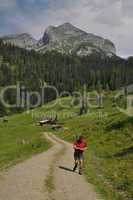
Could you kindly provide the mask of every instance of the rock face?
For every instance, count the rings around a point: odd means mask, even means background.
[[[92,34],[87,33],[75,27],[69,23],[66,23],[62,25],[57,27],[55,27],[51,26],[47,28],[42,39],[41,39],[37,45],[36,50],[43,53],[47,51],[56,50],[63,53],[72,54],[76,54],[80,56],[84,56],[89,55],[93,53],[97,53],[104,54],[108,56],[112,56],[112,55],[116,54],[116,49],[114,45],[111,41],[101,38],[103,37],[96,36]]]
[[[29,50],[33,49],[37,42],[31,35],[26,33],[21,33],[23,34],[14,35],[6,36],[1,39],[3,39],[5,43],[10,43],[14,45],[22,48],[29,49]]]
[[[55,50],[62,53],[69,54],[75,54],[80,56],[84,56],[93,54],[94,53],[110,57],[116,54],[116,50],[115,46],[111,41],[95,35],[93,34],[87,33],[77,28],[71,24],[70,23],[66,23],[57,27],[51,26],[50,26],[46,29],[42,38],[38,41],[34,39],[28,34],[22,34],[15,36],[5,37],[4,40],[5,42],[9,42],[17,46],[28,49],[33,49],[41,53],[45,53],[46,51],[50,51]]]

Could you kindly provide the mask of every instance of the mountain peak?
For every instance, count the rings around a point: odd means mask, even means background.
[[[5,43],[9,43],[16,46],[23,48],[30,49],[32,49],[33,46],[36,45],[37,41],[32,37],[33,36],[27,33],[19,33],[21,34],[8,35],[2,38]]]
[[[49,31],[55,28],[55,26],[48,26],[45,31],[45,32],[48,31]]]
[[[59,27],[69,27],[67,28],[71,27],[74,27],[75,28],[71,23],[67,22],[63,24],[58,26]]]
[[[95,35],[91,33],[88,33],[80,29],[68,22],[58,26],[49,26],[45,31],[43,36],[39,41],[35,41],[35,39],[30,35],[26,33],[24,33],[12,36],[13,37],[4,38],[2,39],[6,42],[11,43],[17,46],[28,49],[33,49],[39,52],[44,53],[47,51],[50,51],[55,50],[62,53],[67,54],[74,54],[81,56],[85,56],[93,54],[99,54],[103,56],[110,56],[110,57],[116,54],[116,50],[115,46],[111,41]]]
[[[63,24],[58,26],[48,26],[45,31],[45,32],[49,32],[55,30],[67,30],[78,29],[70,23],[68,22],[67,22]]]
[[[115,54],[116,52],[115,45],[109,40],[107,40],[99,36],[97,36],[93,34],[88,33],[80,29],[68,22],[67,22],[63,24],[55,27],[53,26],[49,26],[45,31],[43,37],[38,44],[38,48],[36,50],[40,52],[44,53],[47,51],[56,50],[63,53],[70,54],[76,54],[82,56],[90,55],[94,53],[103,55],[107,56],[111,56]]]
[[[16,36],[25,37],[32,37],[31,34],[27,33],[21,33]]]

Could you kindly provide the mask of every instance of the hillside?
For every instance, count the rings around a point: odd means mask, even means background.
[[[48,52],[44,55],[40,55],[34,51],[28,51],[8,44],[4,44],[0,40],[0,87],[3,88],[10,85],[14,86],[18,83],[22,86],[24,86],[28,92],[32,91],[36,91],[41,93],[41,88],[44,83],[50,85],[54,86],[58,90],[59,94],[63,91],[67,91],[71,93],[82,89],[83,85],[86,85],[88,90],[98,90],[101,88],[107,90],[114,90],[118,89],[123,86],[131,84],[133,81],[133,59],[129,58],[128,60],[120,59],[119,57],[109,58],[101,58],[101,56],[97,55],[83,57],[71,56],[63,55],[55,51]],[[5,114],[9,114],[12,112],[16,112],[26,109],[26,104],[23,108],[5,109],[1,104],[0,109],[1,115]],[[55,95],[56,94],[47,89],[45,97],[45,102],[55,98]],[[8,93],[6,99],[8,99],[8,102],[15,103],[15,94],[11,93]],[[33,97],[33,105],[35,101]]]
[[[37,41],[30,35],[26,33],[21,34],[17,35],[12,35],[3,37],[2,39],[5,43],[9,43],[19,47],[24,48],[30,50],[32,49],[36,51],[41,53],[45,53],[48,51],[56,50],[57,51],[64,54],[72,55],[85,56],[94,54],[98,54],[104,57],[109,56],[107,57],[111,57],[116,54],[116,50],[115,46],[110,40],[102,38],[102,37],[94,35],[94,34],[83,31],[69,23],[65,23],[57,27],[51,26],[47,27],[42,38]]]
[[[19,46],[17,47],[23,48],[29,50],[33,49],[33,46],[35,46],[37,42],[31,35],[26,33],[21,33],[23,34],[14,35],[10,35],[2,37],[2,41],[3,39],[4,43],[8,43],[13,45],[15,46]]]
[[[132,184],[133,179],[132,168],[132,156],[133,150],[132,141],[133,117],[128,117],[118,111],[114,105],[114,95],[117,93],[104,93],[105,97],[104,102],[104,107],[102,108],[97,107],[89,109],[89,112],[85,115],[79,116],[79,108],[74,104],[71,97],[61,99],[53,106],[53,102],[32,111],[28,114],[21,114],[8,118],[9,122],[7,123],[0,122],[0,134],[2,138],[1,142],[1,152],[0,167],[8,166],[10,162],[14,163],[18,162],[18,155],[24,156],[25,159],[30,154],[42,151],[46,147],[44,141],[36,140],[39,135],[37,132],[47,131],[48,132],[52,132],[58,136],[68,141],[73,142],[79,134],[83,134],[88,143],[88,149],[86,153],[86,158],[85,173],[87,180],[96,186],[96,190],[102,194],[104,199],[117,200],[127,200],[132,199],[133,195]],[[62,125],[61,129],[54,131],[50,126],[46,126],[40,129],[36,123],[41,119],[47,117],[56,116],[57,113],[59,122]],[[24,138],[27,143],[28,144],[22,145],[21,142]],[[22,123],[17,124],[15,123],[22,120]],[[22,132],[26,127],[26,133]],[[34,145],[32,149],[32,144]]]
[[[86,32],[81,30],[69,23],[65,23],[65,24],[58,26],[59,27],[49,26],[45,31],[43,37],[37,44],[37,48],[36,50],[43,53],[47,51],[56,50],[62,53],[73,54],[81,56],[86,56],[95,53],[105,56],[109,56],[110,57],[116,54],[116,51],[115,46],[112,42],[101,37],[97,36],[93,34],[87,33]]]
[[[12,116],[8,118],[0,118],[0,171],[4,169],[12,166],[28,158],[32,157],[32,155],[38,154],[49,149],[51,147],[51,143],[49,142],[42,136],[43,130],[41,127],[37,126],[37,121],[32,118],[31,114],[24,113],[22,114],[17,114]]]
[[[88,150],[86,153],[86,159],[85,174],[89,182],[93,183],[96,187],[97,191],[101,193],[105,199],[116,200],[128,200],[133,198],[133,192],[132,188],[133,178],[132,170],[133,160],[132,161],[133,147],[132,143],[133,137],[132,133],[133,125],[133,117],[129,117],[119,112],[114,104],[114,97],[116,92],[112,93],[104,93],[105,97],[103,105],[105,106],[102,108],[97,107],[89,109],[88,114],[80,116],[78,116],[79,110],[80,109],[71,102],[75,102],[70,98],[65,98],[55,105],[57,106],[51,108],[47,106],[39,109],[34,112],[34,116],[39,116],[36,114],[44,112],[46,116],[53,116],[58,115],[59,122],[61,123],[64,128],[54,131],[49,127],[43,128],[47,131],[52,132],[63,139],[72,142],[76,139],[78,135],[83,134],[88,142]],[[64,104],[64,107],[60,106]]]

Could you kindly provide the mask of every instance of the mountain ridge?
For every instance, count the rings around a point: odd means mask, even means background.
[[[9,43],[15,46],[17,46],[21,48],[28,49],[30,50],[33,49],[34,45],[36,45],[37,41],[37,40],[33,38],[31,34],[27,33],[22,33],[18,34],[15,34],[7,35],[1,38],[4,42],[5,43]]]
[[[49,51],[55,50],[64,54],[75,54],[79,56],[85,56],[90,55],[94,53],[102,55],[111,57],[116,54],[116,48],[113,42],[100,36],[95,35],[91,33],[88,33],[80,29],[68,22],[58,26],[48,26],[45,30],[43,35],[41,39],[37,40],[34,39],[30,34],[26,33],[19,34],[6,36],[2,37],[3,41],[6,43],[10,43],[16,46],[30,50],[34,50],[41,53],[45,53]]]

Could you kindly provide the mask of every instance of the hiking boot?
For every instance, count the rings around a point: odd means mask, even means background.
[[[76,163],[73,169],[73,172],[75,172],[77,168],[77,164]]]
[[[80,168],[79,173],[79,175],[82,175],[82,170]]]

